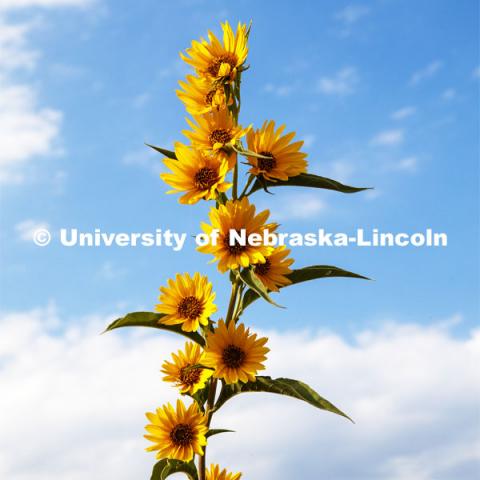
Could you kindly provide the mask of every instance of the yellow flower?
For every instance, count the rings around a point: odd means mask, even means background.
[[[185,130],[182,132],[191,142],[193,146],[201,150],[216,151],[223,148],[235,145],[238,140],[246,134],[250,127],[244,128],[234,124],[234,121],[227,108],[217,111],[215,110],[203,116],[194,116],[195,123],[187,118],[187,121],[192,130]]]
[[[226,469],[220,470],[219,465],[210,464],[210,468],[206,473],[206,480],[239,480],[241,477],[241,473],[228,473]]]
[[[215,298],[215,294],[212,290],[212,285],[206,276],[202,276],[198,273],[194,274],[193,279],[188,273],[182,274],[177,274],[175,280],[171,279],[168,282],[168,287],[160,287],[161,294],[159,297],[160,304],[156,304],[155,311],[166,314],[160,321],[164,325],[173,325],[180,324],[183,331],[191,332],[198,330],[199,325],[208,325],[208,319],[218,309],[213,302]]]
[[[250,130],[247,135],[248,150],[267,157],[268,159],[260,158],[249,156],[248,160],[251,166],[250,172],[255,175],[262,175],[265,179],[273,181],[280,180],[286,180],[290,177],[296,176],[307,171],[307,167],[306,154],[299,151],[304,141],[299,141],[291,143],[295,135],[295,131],[282,136],[285,126],[281,126],[275,131],[275,122],[271,121],[263,124],[262,128],[255,131]]]
[[[188,75],[185,82],[180,81],[179,84],[183,90],[176,90],[177,95],[184,104],[188,112],[192,115],[202,115],[213,110],[218,110],[226,107],[226,100],[223,88],[214,85],[211,80],[201,77],[197,77],[193,75]]]
[[[203,364],[216,369],[213,374],[215,378],[223,378],[227,384],[231,384],[240,382],[254,381],[258,370],[264,370],[263,362],[266,360],[266,354],[270,350],[264,346],[269,340],[265,337],[257,339],[257,335],[249,332],[251,331],[242,324],[235,325],[232,320],[227,327],[223,320],[220,320],[215,330],[207,335]]]
[[[223,34],[223,44],[210,30],[208,33],[208,40],[192,41],[192,46],[186,50],[186,55],[180,53],[181,58],[195,69],[199,76],[204,76],[219,81],[224,81],[228,82],[234,80],[238,71],[244,64],[248,54],[247,33],[247,28],[245,24],[238,23],[236,35],[233,31],[229,23],[225,22],[222,26]]]
[[[291,284],[291,281],[285,276],[293,271],[288,267],[293,264],[295,260],[286,258],[290,252],[285,246],[280,246],[275,249],[271,255],[267,257],[265,263],[262,263],[255,265],[254,270],[255,273],[260,279],[267,289],[271,291],[278,292],[280,287],[281,287]]]
[[[172,353],[173,362],[165,361],[162,366],[161,372],[165,374],[164,381],[175,383],[176,387],[180,388],[180,392],[183,394],[187,393],[191,395],[204,388],[208,380],[212,375],[212,370],[201,368],[189,368],[202,363],[202,352],[201,348],[198,344],[191,342],[186,342],[184,351],[180,350],[176,353]]]
[[[202,222],[202,230],[209,235],[210,240],[208,244],[197,248],[201,252],[215,255],[214,261],[218,260],[218,268],[222,273],[230,269],[237,269],[241,267],[247,267],[251,264],[264,263],[266,259],[273,251],[275,247],[263,244],[263,232],[268,231],[271,235],[278,226],[274,223],[266,224],[269,214],[268,209],[256,215],[255,206],[250,204],[246,196],[242,200],[228,201],[225,205],[221,205],[217,208],[212,208],[209,214],[211,225]],[[262,236],[258,246],[252,244],[248,240],[248,236],[255,233]],[[236,239],[230,229],[240,235],[244,234],[245,244]],[[215,238],[215,231],[218,231],[218,238]]]
[[[211,200],[216,198],[218,192],[224,192],[228,190],[232,184],[226,182],[225,178],[229,169],[229,160],[226,155],[222,152],[216,155],[196,150],[177,142],[175,146],[175,153],[178,160],[166,158],[163,163],[170,169],[172,173],[164,173],[159,176],[168,184],[174,188],[166,193],[187,192],[180,198],[179,202],[183,204],[192,204],[197,203],[200,199]]]
[[[187,410],[182,401],[177,400],[177,404],[176,409],[169,403],[161,408],[158,408],[155,413],[146,412],[146,416],[150,423],[145,427],[148,433],[144,437],[155,444],[145,449],[148,451],[157,451],[156,459],[169,458],[187,462],[193,459],[194,454],[203,455],[203,448],[207,443],[205,436],[208,430],[206,417],[200,411],[196,403],[192,403]]]

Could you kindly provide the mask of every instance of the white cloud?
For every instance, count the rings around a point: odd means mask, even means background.
[[[35,220],[31,219],[28,219],[18,223],[14,227],[19,239],[26,242],[32,242],[35,231],[42,229],[49,230],[49,224],[44,221]]]
[[[444,90],[441,95],[441,98],[446,101],[450,101],[456,98],[457,96],[457,91],[453,88],[449,88],[445,90]]]
[[[110,261],[105,261],[100,267],[97,274],[98,278],[104,280],[113,280],[117,279],[126,275],[127,270],[123,268],[118,266]]]
[[[347,26],[351,25],[357,22],[364,17],[370,13],[370,8],[365,5],[347,5],[346,7],[334,14],[334,18],[342,23]]]
[[[148,92],[145,92],[134,97],[132,101],[132,103],[133,107],[138,109],[144,107],[147,103],[150,100],[151,96]]]
[[[390,129],[392,130],[387,130],[380,132],[376,135],[374,137],[371,141],[371,145],[382,146],[395,146],[403,143],[404,139],[404,131],[401,129]]]
[[[275,203],[275,205],[269,205],[268,207],[272,212],[272,217],[278,220],[306,220],[311,219],[326,211],[327,209],[327,204],[322,200],[318,198],[318,195],[307,193],[300,193],[295,195],[288,195],[280,197]]]
[[[275,95],[281,97],[285,97],[290,95],[295,89],[296,88],[292,85],[277,85],[270,83],[269,83],[265,85],[264,90],[265,92],[274,94]]]
[[[54,154],[60,151],[56,145],[63,113],[55,109],[39,107],[36,93],[30,85],[6,84],[0,81],[0,143],[2,147],[0,151],[0,181],[8,182],[19,174],[21,179],[23,175],[19,170],[25,162],[36,156]]]
[[[145,145],[145,146],[137,150],[126,153],[122,159],[123,164],[129,166],[135,166],[140,167],[146,169],[150,171],[156,175],[159,175],[164,169],[162,161],[164,157],[160,154],[154,151],[149,147]]]
[[[342,182],[345,182],[351,179],[352,175],[357,169],[354,163],[344,160],[334,160],[329,166],[330,173],[329,174],[331,177]]]
[[[412,106],[407,106],[392,112],[391,117],[392,119],[397,120],[402,120],[411,116],[415,114],[416,112],[416,107]]]
[[[85,6],[93,2],[86,0],[0,0],[0,145],[0,183],[21,183],[25,177],[25,165],[34,158],[56,154],[62,150],[58,147],[60,130],[63,114],[58,109],[42,106],[36,88],[24,80],[19,82],[16,75],[19,70],[32,74],[41,55],[37,50],[33,49],[28,39],[30,33],[39,22],[33,20],[14,23],[6,20],[2,13],[29,7]]]
[[[477,413],[480,394],[477,371],[480,360],[480,331],[473,331],[465,338],[456,337],[441,323],[436,326],[404,325],[393,323],[358,333],[350,343],[332,332],[309,330],[298,332],[268,332],[270,352],[266,374],[304,380],[354,418],[356,425],[295,400],[264,394],[244,394],[230,401],[214,418],[213,426],[235,429],[237,433],[212,438],[209,449],[210,460],[244,472],[245,479],[329,478],[333,480],[386,478],[394,480],[466,480],[475,477],[479,462],[478,419]],[[155,457],[142,451],[147,442],[142,439],[145,412],[175,398],[174,390],[160,381],[159,367],[164,358],[184,342],[176,337],[147,329],[98,335],[108,320],[98,317],[60,319],[53,306],[49,308],[6,314],[0,318],[0,381],[2,388],[0,399],[0,477],[12,480],[84,480],[148,478]]]
[[[418,161],[417,157],[413,156],[409,156],[404,158],[403,158],[394,163],[389,164],[388,169],[391,170],[408,172],[412,173],[416,171],[418,167]]]
[[[479,79],[480,77],[480,66],[479,66],[475,68],[472,73],[473,78],[475,78]]]
[[[430,63],[422,69],[416,72],[411,76],[409,84],[411,85],[415,85],[421,82],[426,79],[433,77],[443,66],[443,61],[437,60]]]
[[[334,75],[329,77],[325,76],[319,79],[317,85],[317,90],[322,93],[328,95],[346,96],[354,93],[358,82],[358,77],[357,70],[353,67],[345,67]]]
[[[303,143],[304,141],[303,147],[307,149],[313,146],[316,141],[316,135],[314,134],[306,134],[302,136]]]

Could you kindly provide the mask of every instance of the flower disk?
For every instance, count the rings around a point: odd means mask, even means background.
[[[182,401],[177,400],[176,411],[170,403],[162,407],[157,409],[155,413],[146,412],[146,416],[150,423],[145,428],[148,433],[144,437],[155,445],[146,448],[147,451],[157,451],[156,459],[169,458],[187,462],[193,459],[194,454],[203,455],[203,448],[207,443],[205,436],[208,430],[206,425],[207,421],[206,417],[201,413],[196,403],[193,403],[187,410]]]
[[[264,346],[269,340],[265,337],[257,339],[257,335],[251,333],[243,324],[235,325],[233,321],[227,326],[222,319],[213,333],[209,333],[207,337],[207,345],[205,349],[204,365],[215,368],[214,377],[219,378],[223,378],[227,384],[231,384],[240,382],[254,381],[258,370],[264,370],[263,362],[266,360],[266,354],[270,350]]]
[[[304,141],[299,141],[291,143],[295,135],[295,131],[282,136],[284,125],[275,130],[275,122],[271,121],[263,124],[262,128],[254,131],[250,130],[247,135],[248,150],[268,158],[260,158],[249,156],[248,160],[251,166],[250,172],[254,175],[261,175],[266,179],[272,181],[281,180],[285,181],[289,178],[306,172],[307,168],[306,154],[299,151]]]
[[[211,464],[209,469],[206,473],[206,480],[239,480],[241,477],[241,473],[228,473],[226,469],[220,470],[219,465]]]
[[[156,305],[155,310],[166,315],[160,319],[160,323],[167,325],[173,325],[180,324],[183,331],[190,332],[198,330],[200,325],[208,326],[208,319],[218,309],[213,302],[215,298],[215,294],[212,290],[212,285],[206,276],[201,276],[197,271],[192,278],[188,273],[182,274],[177,274],[175,280],[171,279],[168,282],[168,287],[160,287],[161,294],[159,297],[160,304]]]
[[[228,159],[226,155],[221,152],[216,155],[212,155],[204,153],[177,142],[175,146],[175,153],[178,160],[166,158],[163,163],[170,169],[172,173],[166,173],[159,175],[166,183],[174,188],[167,193],[187,192],[178,200],[183,204],[196,204],[200,199],[211,200],[216,198],[218,192],[225,192],[231,187],[231,183],[227,183],[225,179],[229,169]]]
[[[235,123],[227,108],[222,110],[214,111],[203,116],[194,116],[195,123],[188,119],[187,122],[193,130],[185,130],[182,132],[191,142],[194,147],[200,150],[213,151],[217,151],[220,149],[234,145],[242,137],[246,134],[250,127],[244,129]]]
[[[218,269],[223,273],[230,269],[237,269],[241,267],[247,267],[251,264],[264,263],[269,255],[273,252],[274,248],[263,243],[258,246],[250,245],[247,241],[245,245],[231,241],[230,229],[239,233],[244,229],[246,237],[253,233],[262,234],[265,230],[272,234],[278,226],[274,223],[266,224],[269,214],[268,209],[256,215],[255,206],[250,204],[246,196],[241,200],[229,201],[224,205],[211,209],[209,216],[211,225],[202,222],[202,230],[210,236],[214,230],[218,230],[219,235],[216,242],[212,241],[208,244],[197,248],[199,252],[213,254],[218,263]]]
[[[186,50],[186,55],[180,53],[181,58],[195,69],[199,76],[206,77],[219,82],[229,82],[235,79],[238,71],[244,64],[248,54],[247,33],[247,28],[245,24],[238,23],[236,35],[233,31],[229,23],[225,22],[222,26],[223,36],[223,44],[210,30],[208,33],[208,41],[202,38],[200,42],[196,41],[192,41],[192,47]]]
[[[205,78],[192,75],[188,75],[185,82],[180,81],[179,83],[183,90],[176,90],[177,95],[184,104],[188,112],[192,115],[202,115],[215,110],[226,108],[226,98],[222,87],[218,88],[209,80]]]
[[[212,376],[213,370],[201,368],[191,368],[202,363],[202,357],[203,353],[199,345],[191,342],[186,342],[184,351],[180,350],[176,353],[172,353],[173,362],[166,361],[163,363],[161,372],[165,375],[163,381],[174,383],[180,390],[182,394],[187,393],[191,395],[204,388],[208,379]]]
[[[285,276],[293,271],[288,267],[293,264],[295,260],[286,258],[290,254],[290,250],[283,246],[278,246],[268,258],[267,256],[265,263],[255,265],[254,270],[255,273],[260,279],[266,288],[271,291],[278,292],[280,287],[281,287],[291,284],[291,280]]]

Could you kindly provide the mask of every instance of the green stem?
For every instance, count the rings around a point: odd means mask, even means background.
[[[214,413],[214,406],[217,388],[218,380],[219,379],[211,377],[206,407],[207,423],[207,427],[209,427]],[[232,289],[228,308],[225,321],[227,325],[233,318],[235,308],[237,304],[239,288],[239,283],[237,279],[235,279],[232,285]],[[206,456],[207,446],[205,446],[203,455],[199,457],[199,466],[198,470],[199,476],[199,480],[206,480]]]

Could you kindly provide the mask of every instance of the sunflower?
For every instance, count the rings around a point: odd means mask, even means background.
[[[170,169],[172,173],[164,173],[159,176],[168,184],[174,188],[166,193],[187,192],[180,198],[179,202],[183,204],[192,204],[197,203],[200,199],[211,200],[216,198],[218,192],[224,192],[230,188],[232,184],[226,182],[225,178],[229,169],[229,162],[225,154],[214,155],[191,148],[177,141],[175,148],[175,153],[178,160],[166,158],[163,163]]]
[[[241,477],[241,473],[228,473],[226,469],[220,470],[219,465],[211,464],[209,469],[206,473],[206,480],[239,480]]]
[[[186,342],[184,351],[180,350],[176,354],[172,353],[173,362],[166,361],[163,363],[161,372],[165,374],[164,381],[175,383],[176,387],[180,388],[180,392],[183,394],[187,393],[191,395],[205,387],[207,381],[212,375],[212,370],[201,368],[190,368],[196,365],[201,364],[202,360],[202,352],[201,348],[198,344],[190,342]]]
[[[275,121],[270,121],[263,124],[262,128],[254,131],[250,130],[247,135],[248,150],[269,158],[261,158],[249,156],[248,160],[251,166],[250,172],[254,175],[261,175],[266,179],[271,181],[282,180],[286,180],[290,177],[296,176],[302,173],[306,172],[307,167],[306,154],[299,151],[304,141],[299,141],[291,143],[295,135],[295,131],[281,136],[286,126],[282,125],[275,131]]]
[[[218,309],[213,302],[215,298],[215,294],[212,290],[212,285],[206,276],[201,276],[197,271],[192,278],[188,273],[182,274],[177,274],[175,280],[171,279],[168,280],[168,287],[160,287],[161,294],[159,297],[160,304],[156,305],[155,310],[166,315],[160,319],[160,323],[167,325],[173,325],[180,324],[183,331],[190,332],[198,330],[199,325],[208,325],[209,317]]]
[[[207,443],[205,436],[208,430],[206,417],[200,411],[196,403],[192,403],[187,409],[181,400],[177,400],[177,404],[176,409],[169,403],[161,408],[158,408],[155,413],[146,412],[146,416],[150,423],[145,428],[149,434],[143,436],[147,439],[155,444],[145,449],[148,451],[157,451],[156,459],[169,458],[187,462],[193,459],[194,454],[203,455],[203,448]]]
[[[213,254],[218,263],[218,269],[223,273],[230,269],[237,269],[241,267],[247,267],[251,264],[264,263],[266,259],[273,251],[274,247],[266,244],[250,245],[247,237],[253,233],[262,235],[266,231],[271,235],[278,226],[274,223],[266,224],[269,214],[268,209],[256,215],[255,206],[250,204],[246,196],[241,200],[229,201],[224,205],[211,209],[209,216],[211,225],[202,222],[202,230],[209,235],[210,240],[208,244],[197,248],[199,252]],[[233,236],[232,230],[239,235],[245,233],[245,246]],[[215,233],[219,236],[215,239]]]
[[[197,77],[193,75],[187,75],[186,82],[178,81],[183,90],[176,90],[177,95],[184,104],[188,112],[192,115],[202,115],[213,110],[218,110],[226,107],[226,100],[223,88],[214,85],[211,80],[201,77]]]
[[[187,122],[193,130],[185,130],[182,132],[191,142],[193,146],[201,150],[214,151],[230,146],[235,145],[238,140],[246,134],[250,127],[244,128],[234,124],[234,121],[227,108],[220,110],[215,110],[203,116],[194,116],[195,123],[187,118]]]
[[[274,249],[271,255],[267,257],[265,263],[255,264],[254,271],[268,290],[278,292],[280,287],[281,287],[291,284],[291,280],[285,276],[293,271],[288,267],[293,264],[295,260],[286,258],[291,251],[282,245]]]
[[[200,76],[205,77],[221,82],[229,82],[235,79],[237,73],[244,64],[248,54],[247,33],[247,28],[245,24],[238,23],[236,34],[235,35],[229,23],[225,22],[222,26],[223,34],[223,44],[210,30],[208,33],[208,41],[202,38],[200,42],[196,41],[192,41],[191,48],[186,49],[186,55],[180,53],[181,58],[187,63],[193,67]]]
[[[231,384],[240,382],[254,381],[258,370],[264,370],[263,362],[267,359],[265,355],[270,350],[264,346],[268,339],[264,337],[257,339],[257,335],[249,332],[251,331],[242,324],[235,325],[233,321],[227,326],[223,320],[220,320],[215,330],[207,335],[204,359],[203,360],[204,365],[215,368],[213,375],[217,378],[223,378],[227,384]]]

